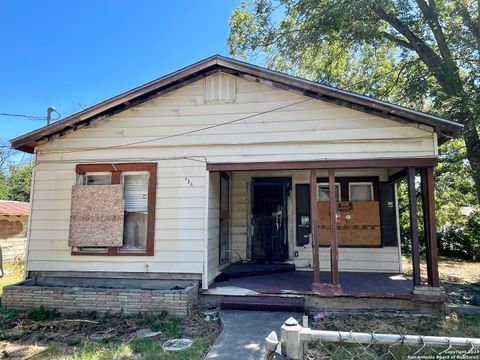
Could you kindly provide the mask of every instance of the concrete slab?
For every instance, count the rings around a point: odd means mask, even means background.
[[[233,359],[252,360],[261,360],[264,356],[265,338],[272,330],[276,331],[280,339],[280,326],[291,316],[300,321],[304,313],[269,312],[255,311],[221,310],[220,315],[223,325],[223,329],[220,335],[205,358],[207,360],[229,360]]]

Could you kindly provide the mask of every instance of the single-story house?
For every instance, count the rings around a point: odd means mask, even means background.
[[[0,200],[0,247],[3,261],[9,262],[24,259],[28,225],[29,203],[25,202]]]
[[[254,295],[269,290],[278,294],[289,292],[324,297],[366,297],[442,301],[438,280],[433,170],[438,160],[438,146],[459,133],[463,127],[458,123],[382,101],[295,77],[236,60],[216,55],[93,106],[50,125],[11,140],[13,148],[34,154],[31,220],[26,260],[27,282],[22,285],[66,292],[71,287],[90,289],[81,296],[96,294],[94,289],[103,289],[100,299],[112,292],[121,300],[111,303],[110,309],[150,310],[158,306],[159,291],[182,288],[213,295],[221,293],[222,282],[214,282],[234,264],[253,268],[264,265],[271,270],[262,276],[225,280],[228,288],[247,288]],[[428,281],[423,284],[420,273],[418,220],[415,200],[411,207],[414,280],[395,281],[401,270],[401,260],[396,183],[408,178],[410,199],[415,199],[418,182],[422,188],[427,251]],[[147,291],[140,296],[147,305],[136,306],[121,298],[126,289]],[[66,310],[78,308],[104,310],[108,305],[77,300],[64,306]],[[7,305],[31,304],[9,288]],[[51,305],[47,292],[33,304]],[[294,271],[272,275],[284,265]]]

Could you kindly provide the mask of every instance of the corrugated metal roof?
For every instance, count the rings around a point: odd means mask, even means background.
[[[0,215],[12,215],[27,216],[29,215],[29,211],[30,205],[28,202],[10,201],[4,200],[0,200]]]

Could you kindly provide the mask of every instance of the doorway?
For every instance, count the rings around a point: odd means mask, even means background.
[[[252,183],[251,222],[252,229],[251,242],[252,260],[260,262],[280,262],[288,260],[288,210],[287,201],[291,183],[291,178],[253,178]]]

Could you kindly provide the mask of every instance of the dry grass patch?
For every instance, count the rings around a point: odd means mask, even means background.
[[[460,283],[476,283],[480,282],[480,262],[471,261],[462,259],[445,257],[439,257],[439,276],[441,280]],[[402,256],[402,267],[404,275],[412,276],[412,262],[410,257]],[[423,256],[421,259],[421,274],[422,278],[427,279],[427,273],[426,260]]]
[[[24,266],[23,262],[18,261],[16,262],[8,263],[4,263],[4,271],[6,274],[0,280],[0,298],[3,293],[3,287],[23,281],[23,272]]]

